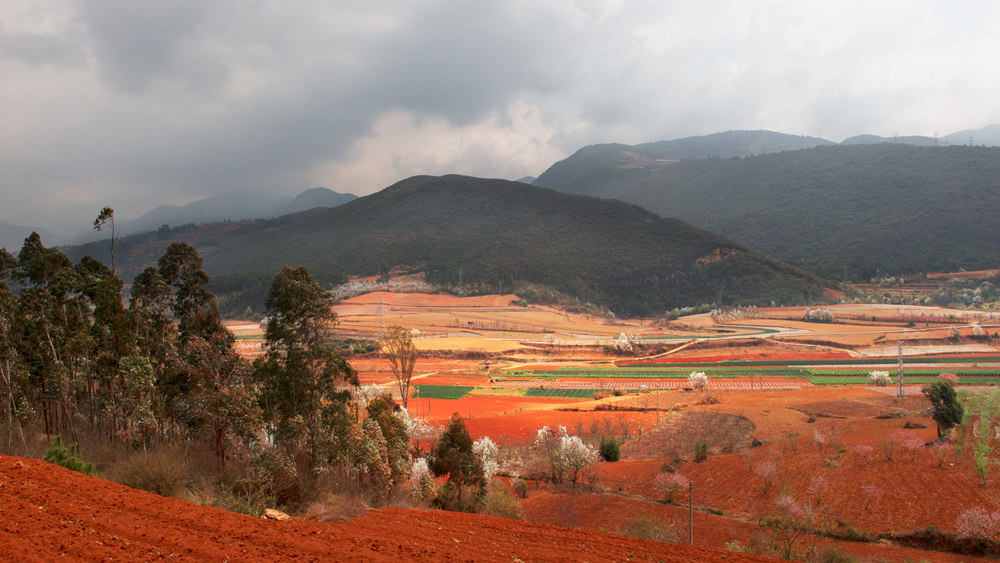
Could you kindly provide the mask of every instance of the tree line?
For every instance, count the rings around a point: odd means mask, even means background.
[[[221,469],[236,458],[264,466],[306,469],[313,475],[336,470],[380,498],[410,477],[409,430],[405,417],[392,416],[397,407],[390,397],[376,395],[359,400],[357,372],[335,350],[331,332],[337,321],[332,298],[303,267],[283,267],[272,281],[265,303],[269,320],[265,336],[265,355],[251,363],[233,351],[234,336],[225,328],[198,251],[187,243],[172,243],[154,266],[137,274],[125,299],[123,281],[113,269],[88,256],[74,264],[60,250],[46,247],[34,232],[16,255],[0,248],[0,427],[7,426],[3,438],[8,452],[26,451],[39,434],[72,442],[96,436],[123,450],[153,450],[177,443],[209,444]]]

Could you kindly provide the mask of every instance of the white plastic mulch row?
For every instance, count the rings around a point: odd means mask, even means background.
[[[676,389],[690,387],[690,383],[683,379],[669,379],[644,382],[626,381],[613,381],[593,382],[589,381],[537,380],[507,381],[494,382],[490,385],[495,388],[523,389],[530,388],[585,389],[640,389],[644,388],[655,389]],[[717,379],[709,381],[709,389],[732,390],[740,390],[797,389],[807,387],[814,387],[812,383],[802,380],[768,381],[755,381],[751,387],[750,381]]]

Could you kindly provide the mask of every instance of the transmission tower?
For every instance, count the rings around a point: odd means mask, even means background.
[[[376,313],[377,314],[376,329],[376,335],[378,339],[382,338],[385,332],[385,306],[383,297],[379,297]]]
[[[902,341],[897,341],[898,351],[898,374],[897,378],[898,392],[898,398],[904,398],[904,375],[903,364],[902,345]]]

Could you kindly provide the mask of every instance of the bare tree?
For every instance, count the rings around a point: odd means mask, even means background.
[[[410,384],[415,363],[419,356],[419,351],[413,343],[411,333],[399,325],[392,325],[380,340],[383,352],[390,362],[393,374],[398,384],[404,409],[407,407]]]

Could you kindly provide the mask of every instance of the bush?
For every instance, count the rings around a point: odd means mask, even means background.
[[[612,462],[617,462],[620,458],[620,446],[616,438],[612,436],[602,436],[599,448],[599,454],[605,461]]]
[[[707,460],[709,452],[709,445],[705,442],[697,442],[695,446],[695,455],[694,460],[697,464],[706,460]]]
[[[499,481],[490,485],[487,492],[483,498],[482,505],[482,513],[495,516],[512,519],[523,519],[521,504],[520,499]]]
[[[676,524],[668,523],[667,521],[651,516],[644,515],[630,518],[619,528],[618,533],[624,536],[639,539],[643,539],[669,543],[678,543],[680,536]]]
[[[76,445],[64,446],[60,436],[56,436],[53,442],[46,452],[43,459],[46,461],[73,471],[77,471],[86,475],[93,476],[95,471],[95,467],[93,463],[84,461],[78,452]]]
[[[188,484],[190,476],[189,468],[185,459],[174,452],[164,451],[142,452],[133,455],[119,465],[114,480],[123,485],[164,496],[174,496],[184,487]]]
[[[514,493],[518,498],[523,499],[527,498],[528,494],[528,489],[527,482],[523,479],[519,478],[512,481],[512,488]]]

